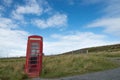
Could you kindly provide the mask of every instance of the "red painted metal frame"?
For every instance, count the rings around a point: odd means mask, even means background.
[[[33,35],[31,36],[29,36],[28,39],[27,45],[26,58],[25,71],[26,74],[30,77],[39,77],[40,74],[42,70],[42,61],[43,47],[43,38],[41,36]],[[32,52],[31,48],[32,50],[31,45],[33,43],[38,43],[39,45],[39,49],[36,49],[40,52],[37,52],[37,56],[33,57],[38,61],[34,64],[31,64],[31,60],[32,62],[31,57]]]

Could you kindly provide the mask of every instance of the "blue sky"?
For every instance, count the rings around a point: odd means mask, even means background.
[[[15,56],[24,56],[26,55],[26,51],[27,37],[30,35],[39,35],[43,36],[44,40],[44,51],[45,55],[49,55],[58,54],[65,52],[83,48],[88,47],[98,46],[105,45],[120,43],[120,36],[119,38],[120,32],[120,5],[119,7],[120,1],[118,0],[0,0],[0,53],[0,57],[5,57],[10,56],[8,57]]]

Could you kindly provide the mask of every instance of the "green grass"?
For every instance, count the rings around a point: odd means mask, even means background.
[[[117,57],[115,56],[120,55],[120,53],[112,54],[113,53],[108,54],[110,53],[102,53],[100,54],[93,53],[89,54],[78,54],[72,55],[74,54],[64,55],[54,56],[50,57],[46,57],[44,58],[43,67],[42,77],[53,78],[61,77],[66,76],[76,75],[81,74],[94,72],[99,71],[110,69],[111,69],[115,68],[120,67],[120,65],[113,62],[107,59],[107,57]]]
[[[25,59],[0,59],[0,80],[22,80],[26,78],[27,78],[27,77],[23,70],[23,66]]]
[[[44,56],[43,59],[43,67],[41,77],[44,78],[56,78],[60,77],[76,75],[88,73],[99,71],[111,69],[115,68],[120,67],[120,64],[114,62],[108,59],[115,58],[120,58],[120,51],[108,52],[104,52],[104,51],[102,52],[93,53],[85,54],[73,54],[65,55],[49,56]],[[24,73],[24,69],[23,67],[25,62],[25,58],[20,58],[16,59],[0,59],[0,80],[23,80],[27,78],[28,78],[26,74]]]

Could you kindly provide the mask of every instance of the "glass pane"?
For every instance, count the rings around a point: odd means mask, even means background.
[[[30,64],[36,64],[38,62],[36,61],[30,61]]]
[[[36,50],[36,53],[39,53],[40,51],[41,50]]]
[[[37,60],[37,57],[31,57],[30,60]]]
[[[35,42],[31,44],[31,48],[34,49],[39,49],[39,44]]]
[[[32,44],[31,42],[31,56],[33,57],[38,56],[39,52],[40,52],[39,48],[40,46],[37,42],[33,42]]]
[[[36,53],[36,50],[34,49],[31,50],[32,53]]]
[[[35,53],[31,53],[31,56],[36,57],[34,56],[38,56],[39,55]]]

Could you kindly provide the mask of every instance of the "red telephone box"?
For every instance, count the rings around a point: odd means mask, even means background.
[[[25,69],[26,75],[27,73],[29,77],[39,77],[40,74],[42,70],[42,61],[43,47],[43,38],[41,36],[33,35],[34,36],[29,36],[28,39],[27,47],[26,56],[26,60]]]

